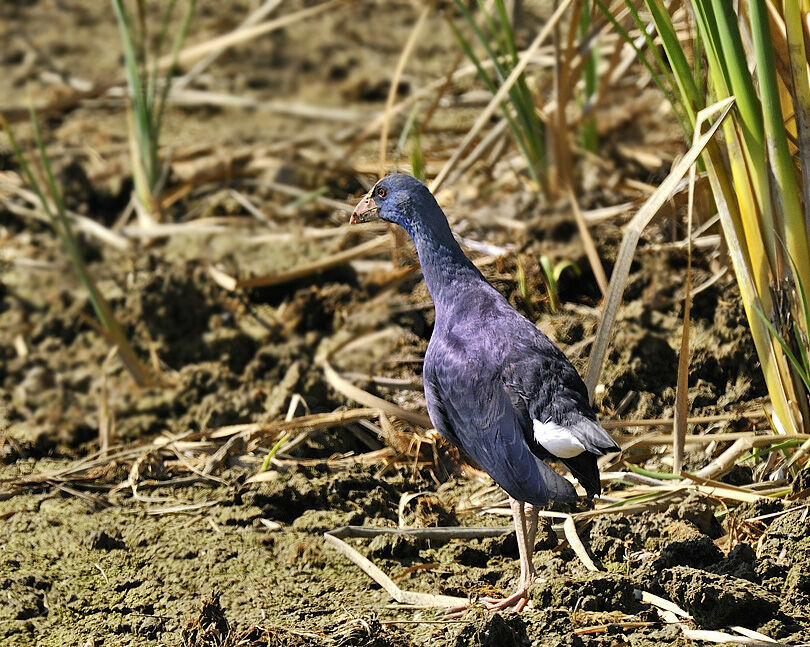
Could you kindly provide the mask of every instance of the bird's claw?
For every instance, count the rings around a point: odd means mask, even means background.
[[[517,613],[521,612],[527,605],[529,601],[528,588],[521,588],[511,595],[502,599],[486,597],[479,600],[484,605],[486,609],[493,611],[498,611],[510,608]]]
[[[467,610],[477,604],[481,604],[486,609],[490,611],[499,611],[508,610],[519,613],[528,605],[529,601],[528,588],[520,588],[516,592],[509,596],[504,598],[482,597],[470,600],[468,603],[447,609],[441,615],[443,619],[450,620],[461,618]]]

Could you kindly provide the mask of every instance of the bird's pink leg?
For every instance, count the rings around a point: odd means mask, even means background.
[[[538,513],[538,508],[532,504],[526,503],[525,506],[525,513],[527,517],[527,530],[528,544],[530,548],[530,552],[533,552],[536,540],[539,516]]]
[[[510,505],[514,520],[520,558],[520,576],[516,592],[505,598],[494,598],[486,597],[478,599],[488,610],[499,610],[512,607],[516,612],[522,611],[529,602],[528,594],[530,586],[536,578],[536,572],[531,560],[536,536],[538,517],[536,509],[529,504],[525,504],[510,497]],[[470,605],[466,604],[461,606],[448,609],[444,614],[445,618],[460,618]],[[526,518],[527,507],[528,508],[529,520],[528,525]]]
[[[537,527],[537,517],[533,507],[529,507],[530,521],[527,528],[525,504],[510,497],[510,504],[514,519],[520,559],[520,576],[517,591],[504,599],[482,598],[481,602],[490,610],[498,610],[511,607],[519,613],[528,603],[528,591],[536,576],[536,572],[532,563],[533,542]]]

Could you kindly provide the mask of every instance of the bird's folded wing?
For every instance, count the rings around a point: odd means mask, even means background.
[[[588,401],[587,390],[578,373],[559,350],[554,348],[560,357],[552,356],[547,352],[543,354],[527,354],[508,363],[508,368],[504,374],[504,384],[516,408],[527,419],[530,445],[535,442],[541,445],[551,454],[560,458],[569,458],[584,450],[597,456],[619,449],[615,442],[599,423]]]

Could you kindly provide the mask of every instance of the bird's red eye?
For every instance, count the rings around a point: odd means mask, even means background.
[[[386,195],[386,190],[383,188],[378,188],[378,193],[379,197],[384,198]]]

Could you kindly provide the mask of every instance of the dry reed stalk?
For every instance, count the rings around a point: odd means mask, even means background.
[[[806,458],[810,453],[810,438],[807,439],[793,454],[788,460],[785,464],[784,467],[786,470],[793,466],[797,464],[802,460]]]
[[[685,443],[694,445],[707,444],[714,442],[735,442],[741,440],[747,441],[754,447],[764,446],[785,440],[785,436],[776,434],[755,435],[751,432],[732,432],[724,433],[697,435],[690,435],[685,437]],[[653,434],[644,437],[633,439],[633,445],[667,445],[673,442],[673,434]],[[806,434],[790,435],[790,439],[810,439],[810,435]]]
[[[159,223],[125,227],[120,231],[129,238],[149,241],[154,239],[188,235],[206,235],[231,231],[239,228],[250,229],[255,229],[255,219],[242,217],[213,217],[211,218],[202,218],[184,223]]]
[[[732,421],[742,418],[753,420],[761,420],[767,418],[767,414],[761,410],[759,411],[751,411],[691,417],[687,419],[687,424],[708,424],[717,422]],[[601,420],[602,426],[606,429],[622,429],[630,427],[654,427],[658,426],[669,427],[673,426],[674,419],[653,418],[649,419]],[[746,435],[749,432],[740,432]],[[687,437],[687,442],[690,442],[689,437]],[[672,436],[667,436],[670,440]]]
[[[575,195],[573,189],[568,184],[568,195],[570,204],[573,211],[582,242],[594,275],[603,297],[607,294],[608,286],[608,282],[597,249]]]
[[[247,183],[271,189],[273,191],[281,193],[297,198],[309,198],[314,202],[321,204],[333,210],[350,214],[354,208],[344,202],[318,195],[313,195],[312,192],[293,185],[267,181],[263,180],[254,180]],[[367,224],[366,230],[369,229]]]
[[[730,491],[734,491],[745,494],[751,494],[750,486],[746,487],[737,486],[720,482],[709,478],[702,477],[697,474],[688,472],[682,470],[680,473],[680,477],[704,486],[719,488]]]
[[[670,492],[683,494],[685,496],[691,493],[695,493],[717,499],[741,502],[753,503],[770,498],[765,494],[752,492],[741,488],[730,487],[721,483],[713,486],[714,481],[709,480],[707,486],[699,483],[690,484],[682,481],[656,486],[641,486],[624,490],[622,494],[629,498],[641,495]],[[601,509],[601,512],[620,512],[625,508],[614,508],[610,510]]]
[[[252,244],[264,244],[270,242],[280,242],[310,240],[322,240],[332,238],[336,238],[340,239],[344,237],[349,233],[357,231],[356,227],[348,225],[340,226],[326,229],[314,227],[302,227],[299,229],[252,235],[249,242]],[[364,232],[372,233],[378,236],[384,234],[387,230],[386,224],[369,224],[364,227]]]
[[[622,620],[596,625],[591,625],[574,629],[573,633],[576,635],[584,635],[603,634],[614,628],[619,630],[640,629],[654,626],[658,623],[646,621],[620,621]],[[628,618],[633,616],[624,616]]]
[[[211,52],[195,64],[189,72],[174,81],[173,86],[175,90],[184,88],[193,80],[201,74],[213,63],[217,60],[227,48],[223,47]],[[234,31],[237,32],[260,23],[281,4],[282,0],[267,0],[236,27]]]
[[[229,108],[248,108],[264,112],[268,112],[306,119],[320,120],[341,123],[353,124],[367,120],[368,115],[356,109],[350,108],[329,107],[294,101],[278,100],[274,101],[205,90],[184,89],[170,92],[168,99],[172,104],[180,106],[213,106]]]
[[[477,69],[472,63],[459,67],[459,62],[463,56],[462,52],[445,76],[430,82],[423,87],[411,92],[409,96],[397,104],[392,108],[391,115],[394,116],[402,112],[421,99],[433,94],[432,106],[437,106],[428,111],[425,124],[438,107],[440,99],[452,84],[465,78],[478,75]],[[344,134],[339,140],[352,140],[352,145],[348,150],[347,154],[353,153],[365,141],[379,131],[382,127],[386,114],[384,110],[379,113],[377,117],[359,131]],[[493,62],[484,60],[481,65],[486,69],[493,67]]]
[[[696,168],[693,164],[689,172],[689,188],[687,214],[687,266],[683,312],[683,323],[676,382],[676,395],[673,430],[673,473],[680,474],[683,463],[684,441],[687,431],[688,403],[688,383],[690,358],[689,349],[689,342],[691,311],[692,250],[692,234],[694,191]]]
[[[555,127],[551,129],[551,138],[555,152],[554,167],[549,170],[556,170],[556,178],[552,172],[549,183],[552,188],[552,197],[556,194],[559,187],[571,187],[573,183],[572,161],[569,140],[569,126],[566,112],[569,100],[573,93],[572,84],[576,83],[576,77],[572,76],[571,63],[575,52],[574,45],[583,9],[583,3],[578,2],[573,5],[568,24],[568,31],[563,51],[560,51],[560,25],[555,25],[554,42],[557,55],[554,70],[554,77],[556,105],[554,113]],[[587,253],[587,242],[583,239]],[[555,188],[555,179],[559,186]],[[589,232],[584,235],[589,238]],[[607,285],[605,278],[605,290]]]
[[[508,534],[515,529],[511,526],[493,527],[489,526],[479,527],[440,527],[418,528],[396,527],[398,528],[383,527],[345,526],[329,531],[330,535],[339,539],[350,538],[372,538],[380,536],[404,536],[422,539],[444,541],[454,539],[476,539],[498,537]]]
[[[417,412],[407,410],[379,397],[369,393],[341,377],[328,362],[329,354],[315,359],[321,365],[326,381],[334,388],[346,397],[366,406],[382,410],[387,414],[425,428],[432,428],[432,423],[427,415]]]
[[[101,367],[102,377],[99,399],[98,428],[99,426],[99,449],[102,455],[106,455],[112,444],[115,434],[115,418],[114,413],[109,409],[108,390],[108,383],[107,379],[110,365],[112,361],[117,355],[117,348],[113,346],[108,353]]]
[[[123,83],[122,78],[117,80],[99,83],[87,90],[83,91],[73,89],[70,93],[62,94],[57,98],[42,105],[33,107],[38,119],[60,114],[73,109],[86,100],[101,97],[111,89]],[[0,107],[0,116],[9,124],[13,124],[26,121],[30,118],[30,110],[29,105],[23,106],[12,106]]]
[[[334,470],[339,469],[350,469],[359,465],[370,467],[383,463],[391,464],[395,462],[402,467],[407,467],[411,465],[405,456],[398,454],[391,448],[385,448],[360,454],[349,452],[344,454],[323,459],[319,458],[309,459],[273,458],[273,463],[283,467],[297,466],[324,467]],[[257,473],[245,482],[259,482],[263,480],[273,480],[274,476],[271,471]],[[433,464],[428,461],[417,461],[418,467],[429,467]]]
[[[593,562],[588,554],[577,533],[575,522],[571,514],[542,510],[537,513],[542,517],[563,519],[563,525],[564,535],[570,546],[580,560],[590,572],[596,572],[601,571]]]
[[[466,605],[469,601],[464,598],[428,594],[402,590],[391,578],[369,560],[335,534],[343,529],[324,533],[324,538],[329,545],[347,558],[383,588],[397,602],[418,607],[435,608],[453,608]]]
[[[731,109],[735,99],[731,97],[714,104],[700,113],[693,145],[626,227],[621,247],[616,259],[604,308],[604,313],[597,329],[597,336],[589,359],[585,382],[591,400],[598,381],[607,351],[608,344],[636,248],[642,232],[676,188],[681,179],[701,155],[704,149],[712,139]],[[702,123],[718,112],[721,113],[706,132],[700,135]]]
[[[648,592],[636,589],[634,592],[636,599],[642,602],[649,604],[673,614],[678,617],[689,619],[693,618],[690,614],[672,602],[661,597]]]
[[[714,459],[707,465],[696,473],[696,476],[706,479],[713,479],[721,476],[731,470],[734,466],[739,458],[754,447],[751,437],[744,437],[737,440],[726,450],[719,456]]]
[[[379,417],[379,408],[357,408],[348,410],[306,415],[286,420],[263,423],[246,423],[222,427],[206,432],[205,437],[212,439],[227,438],[239,434],[245,434],[250,437],[265,436],[274,437],[284,432],[293,432],[307,429],[314,430],[336,426],[363,419]]]
[[[133,250],[131,241],[94,220],[80,214],[66,210],[66,214],[72,225],[80,232],[92,237],[105,244],[124,252]],[[5,207],[13,213],[20,216],[35,219],[41,222],[49,223],[50,219],[42,208],[27,208],[13,202],[4,196],[0,196]],[[38,205],[38,198],[35,193],[20,186],[0,180],[0,189],[18,197],[33,205]]]
[[[766,640],[744,636],[738,636],[720,631],[690,629],[686,627],[682,627],[682,632],[685,637],[690,640],[714,643],[728,643],[745,645],[749,647],[763,647],[786,646],[788,643],[778,642],[766,637]]]

